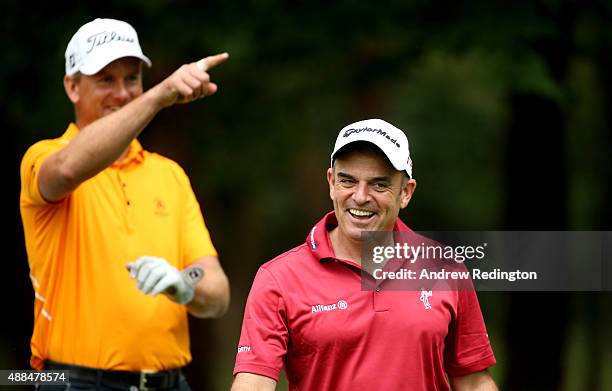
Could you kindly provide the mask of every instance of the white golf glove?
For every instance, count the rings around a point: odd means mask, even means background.
[[[200,265],[193,265],[185,269],[181,272],[171,265],[163,258],[152,256],[142,256],[134,262],[128,264],[127,267],[130,273],[130,278],[137,278],[137,287],[145,294],[151,294],[153,297],[160,293],[166,294],[170,299],[179,304],[187,304],[193,299],[196,284],[203,276],[204,271]]]

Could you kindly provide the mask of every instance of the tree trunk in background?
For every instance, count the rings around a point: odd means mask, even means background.
[[[191,351],[193,360],[191,364],[186,367],[184,371],[187,380],[193,390],[203,390],[208,389],[215,383],[214,378],[220,375],[213,373],[213,364],[218,357],[213,353],[217,351],[217,342],[214,337],[215,333],[210,320],[197,319],[189,316],[189,324]],[[231,376],[231,374],[222,374],[225,376]]]
[[[566,173],[564,161],[564,115],[557,103],[538,95],[518,94],[511,97],[512,123],[509,136],[507,156],[508,202],[506,222],[509,230],[563,230],[566,226]],[[511,292],[507,331],[507,340],[509,351],[506,390],[558,390],[562,377],[562,355],[568,319],[568,294],[564,292]]]
[[[612,205],[609,201],[612,197],[612,164],[608,161],[612,153],[612,130],[610,126],[612,122],[612,76],[610,72],[612,68],[612,43],[609,38],[603,42],[594,55],[594,62],[598,67],[598,78],[603,86],[604,110],[606,129],[593,158],[597,160],[599,182],[603,194],[598,219],[592,222],[591,229],[608,231],[612,230]],[[604,281],[608,284],[603,287],[604,292],[586,292],[584,302],[588,303],[586,310],[586,332],[589,337],[587,349],[587,355],[590,359],[589,365],[588,382],[585,389],[594,390],[603,390],[605,386],[602,382],[603,360],[605,359],[606,349],[610,349],[609,327],[605,326],[609,324],[612,294],[604,290],[610,288],[610,265],[603,264],[603,270]],[[610,15],[604,8],[595,6],[593,10],[595,31],[600,36],[608,36],[609,24],[601,17]],[[608,250],[611,244],[607,242]],[[606,258],[601,261],[606,262]]]
[[[515,93],[510,98],[511,115],[512,119],[506,153],[507,187],[507,228],[511,230],[567,230],[567,174],[565,146],[566,116],[561,105],[550,97],[535,93]],[[569,310],[570,294],[566,292],[511,292],[507,331],[507,341],[509,348],[507,390],[559,390],[564,381],[563,356],[570,314]],[[573,50],[576,13],[576,5],[565,1],[556,8],[541,6],[540,12],[550,18],[556,30],[554,36],[532,42],[533,47],[542,55],[552,79],[564,90],[569,59]]]

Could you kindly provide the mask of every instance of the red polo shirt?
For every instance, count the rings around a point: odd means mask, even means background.
[[[431,309],[426,307],[419,291],[362,290],[360,266],[352,262],[335,258],[328,232],[338,225],[335,214],[331,212],[312,228],[305,243],[281,255],[261,266],[256,276],[247,301],[234,373],[246,372],[262,375],[278,380],[281,368],[285,368],[290,390],[450,390],[446,375],[461,376],[486,369],[496,363],[488,338],[475,291],[436,291],[428,298]],[[394,229],[398,231],[411,231],[399,218]]]

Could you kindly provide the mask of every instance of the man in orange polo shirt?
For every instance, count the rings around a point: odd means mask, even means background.
[[[22,160],[20,205],[32,282],[35,293],[35,322],[31,345],[32,354],[31,365],[38,369],[69,369],[71,375],[70,382],[84,389],[190,389],[179,370],[190,361],[187,313],[200,317],[220,317],[229,306],[229,284],[219,261],[188,178],[178,164],[160,155],[143,150],[136,138],[159,111],[178,103],[188,103],[214,94],[218,89],[206,71],[227,59],[227,52],[184,65],[160,83],[144,93],[142,82],[142,65],[151,66],[151,62],[142,52],[136,31],[126,22],[110,19],[96,19],[80,27],[69,43],[66,52],[65,90],[75,109],[75,120],[60,137],[38,142],[29,148]]]

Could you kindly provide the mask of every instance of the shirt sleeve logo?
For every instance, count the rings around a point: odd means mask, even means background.
[[[249,346],[239,346],[237,350],[237,353],[249,352],[251,351],[251,347]]]

